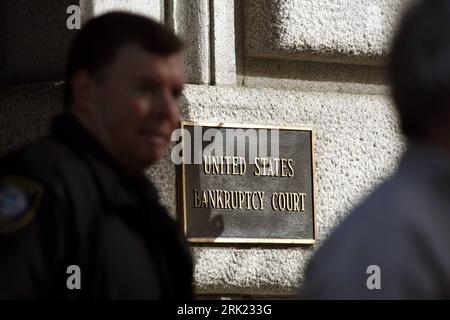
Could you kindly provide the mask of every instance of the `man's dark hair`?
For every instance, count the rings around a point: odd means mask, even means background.
[[[390,65],[393,97],[399,112],[402,130],[408,138],[425,138],[433,125],[440,124],[440,120],[450,111],[450,0],[420,0],[408,9],[401,22],[393,43]]]
[[[169,29],[147,17],[123,12],[114,12],[100,16],[89,21],[75,36],[70,49],[66,66],[65,79],[66,82],[64,96],[64,104],[66,108],[72,103],[73,97],[71,85],[71,79],[76,71],[83,69],[94,75],[113,61],[120,48],[129,44],[135,44],[149,53],[165,56],[180,52],[183,46],[182,41]]]

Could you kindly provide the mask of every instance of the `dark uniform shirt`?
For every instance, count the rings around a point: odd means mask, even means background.
[[[349,215],[324,243],[310,263],[301,293],[301,297],[307,299],[450,299],[450,157],[439,149],[419,143],[411,143],[395,174]]]
[[[175,223],[160,204],[156,190],[145,176],[129,177],[122,175],[110,157],[72,116],[62,115],[53,122],[50,135],[0,159],[0,299],[33,298],[83,299],[190,299],[192,294],[192,265],[191,256],[184,238],[178,231]]]

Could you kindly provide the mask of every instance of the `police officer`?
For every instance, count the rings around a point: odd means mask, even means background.
[[[414,3],[404,16],[393,44],[390,67],[394,99],[399,113],[402,129],[408,141],[406,151],[395,174],[383,184],[352,212],[319,249],[308,268],[301,296],[307,299],[450,299],[450,31],[450,0],[422,0]]]
[[[69,55],[66,73],[65,112],[53,121],[49,135],[5,156],[0,163],[0,298],[112,299],[191,299],[192,260],[185,239],[177,230],[176,225],[159,202],[157,192],[143,171],[161,157],[170,140],[171,133],[179,124],[177,100],[183,89],[183,72],[181,56],[182,43],[170,30],[147,18],[126,13],[111,13],[91,20],[75,36]]]

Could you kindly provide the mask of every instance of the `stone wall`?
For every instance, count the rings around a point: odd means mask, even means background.
[[[386,57],[389,51],[389,43],[402,9],[409,0],[326,0],[322,1],[290,0],[94,0],[80,2],[84,20],[112,9],[130,10],[154,17],[172,28],[186,40],[185,62],[188,82],[180,107],[184,119],[237,123],[312,126],[316,131],[315,149],[317,196],[317,242],[314,246],[192,245],[195,258],[195,286],[198,294],[210,296],[282,296],[291,294],[301,282],[302,273],[310,256],[332,229],[353,207],[394,170],[404,146],[386,82]],[[66,7],[76,1],[30,1],[19,0],[0,3],[0,140],[0,154],[45,133],[50,118],[61,110],[60,102],[65,51],[73,33],[65,27]],[[167,154],[166,158],[148,171],[161,191],[163,202],[174,216],[176,207],[175,169]]]

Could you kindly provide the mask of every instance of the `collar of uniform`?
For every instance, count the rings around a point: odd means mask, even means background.
[[[77,120],[76,118],[68,114],[64,114],[57,117],[53,122],[51,128],[51,136],[60,141],[72,149],[85,159],[93,174],[103,196],[108,203],[112,205],[134,205],[138,202],[140,197],[139,190],[152,188],[147,178],[143,175],[135,177],[128,177],[122,174],[118,166],[106,151],[87,131]]]

